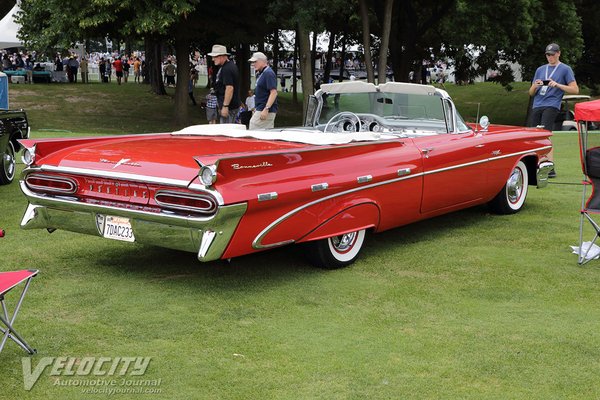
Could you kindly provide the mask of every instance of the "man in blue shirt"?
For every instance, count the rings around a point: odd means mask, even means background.
[[[561,103],[564,93],[573,94],[579,94],[579,89],[572,70],[569,66],[559,61],[560,54],[560,48],[557,44],[553,43],[547,46],[545,52],[548,63],[539,67],[536,71],[532,84],[529,90],[529,95],[534,97],[531,115],[530,116],[529,126],[534,126],[543,125],[546,130],[553,130],[554,121],[561,107]]]
[[[559,45],[555,43],[551,43],[545,48],[545,53],[548,64],[543,65],[538,68],[534,76],[532,84],[529,90],[529,95],[533,97],[533,104],[528,125],[529,127],[542,126],[549,131],[553,130],[554,123],[557,116],[560,111],[561,103],[564,93],[573,94],[579,94],[579,89],[572,70],[569,66],[559,61],[560,55],[560,49]],[[557,175],[553,169],[548,176],[552,178]],[[552,158],[552,152],[548,155]]]
[[[255,70],[259,73],[256,79],[255,96],[255,111],[249,123],[249,129],[267,129],[274,128],[274,121],[278,110],[277,95],[277,79],[275,73],[268,64],[268,60],[265,54],[261,52],[257,52],[248,60],[253,63]]]

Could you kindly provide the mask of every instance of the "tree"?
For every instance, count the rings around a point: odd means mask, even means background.
[[[583,43],[584,45],[581,58],[575,69],[576,80],[591,88],[593,96],[600,94],[600,43],[598,39],[600,36],[600,24],[597,23],[600,21],[600,9],[596,0],[579,0],[575,2],[577,9],[577,14],[581,19]]]
[[[392,13],[394,1],[392,0],[385,0],[382,28],[381,37],[381,45],[379,50],[378,73],[378,83],[381,84],[386,82],[387,70],[387,65],[389,42],[391,27]]]
[[[362,24],[362,41],[364,49],[364,57],[367,75],[368,82],[375,83],[374,74],[371,53],[371,44],[370,21],[370,15],[367,3],[367,0],[359,0],[360,12],[360,16]]]

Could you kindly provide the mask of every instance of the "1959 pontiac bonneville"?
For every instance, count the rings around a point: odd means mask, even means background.
[[[485,203],[498,213],[517,213],[524,205],[529,185],[545,186],[552,163],[548,156],[551,149],[550,132],[541,129],[465,124],[448,93],[430,86],[401,83],[372,84],[354,81],[324,85],[310,100],[304,127],[247,132],[244,125],[214,125],[194,126],[171,133],[88,138],[21,140],[26,165],[20,185],[29,202],[20,226],[26,229],[45,228],[51,232],[58,229],[194,252],[200,261],[226,259],[292,243],[307,243],[309,257],[318,267],[337,268],[351,264],[360,253],[367,231],[378,232],[434,216]]]

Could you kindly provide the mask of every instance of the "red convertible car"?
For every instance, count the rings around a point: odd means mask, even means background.
[[[44,228],[51,232],[58,229],[194,252],[200,261],[226,259],[293,243],[308,243],[308,255],[315,264],[327,268],[343,267],[353,262],[359,254],[367,232],[378,232],[434,216],[485,203],[498,213],[513,214],[523,208],[529,185],[545,186],[552,161],[547,157],[551,149],[550,132],[540,129],[465,123],[447,93],[431,86],[400,83],[374,84],[356,81],[324,85],[311,99],[303,127],[248,132],[243,125],[197,125],[172,133],[70,139],[23,140],[25,168],[20,185],[29,202],[20,226],[26,229]]]

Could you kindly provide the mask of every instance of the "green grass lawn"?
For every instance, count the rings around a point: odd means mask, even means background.
[[[39,269],[15,325],[39,352],[31,358],[34,367],[42,357],[153,357],[143,379],[160,379],[160,394],[120,395],[124,398],[210,399],[523,399],[600,398],[600,382],[597,378],[600,361],[600,260],[580,268],[568,245],[577,244],[581,189],[577,135],[559,132],[554,138],[558,177],[544,190],[531,189],[524,210],[513,216],[492,216],[484,206],[470,209],[371,236],[361,258],[350,268],[332,271],[313,269],[302,257],[300,248],[287,247],[222,262],[198,263],[194,254],[119,242],[65,232],[25,231],[18,228],[26,202],[17,185],[0,186],[0,226],[8,232],[0,242],[0,270]],[[10,90],[12,106],[27,107],[36,137],[57,135],[56,128],[78,133],[165,130],[170,126],[171,100],[150,95],[143,86],[110,87],[101,85],[38,85]],[[10,342],[0,356],[0,397],[8,399],[86,399],[81,387],[56,385],[68,376],[52,376],[49,367],[31,391],[24,391],[21,359],[26,353]],[[82,96],[81,101],[70,103],[70,96]],[[62,103],[57,109],[50,108],[54,101]]]

